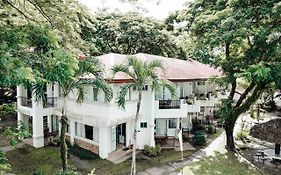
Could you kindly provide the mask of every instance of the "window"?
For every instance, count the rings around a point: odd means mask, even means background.
[[[93,127],[88,125],[85,125],[85,138],[90,139],[88,140],[93,140]]]
[[[148,85],[144,85],[146,86],[143,86],[142,90],[145,91],[149,90],[148,89]],[[136,86],[133,86],[133,91],[136,91],[137,90]]]
[[[145,85],[142,89],[143,91],[147,91],[148,89],[148,85]]]
[[[93,99],[94,101],[98,101],[98,89],[95,87],[93,87]]]
[[[177,119],[169,119],[169,128],[171,129],[176,128],[177,121],[175,120]]]
[[[140,124],[140,128],[147,128],[147,122],[141,122]]]
[[[200,86],[204,86],[205,84],[205,82],[203,81],[199,82],[197,82],[197,85]]]
[[[129,88],[127,92],[126,97],[125,97],[127,101],[130,101],[131,99],[131,89]]]

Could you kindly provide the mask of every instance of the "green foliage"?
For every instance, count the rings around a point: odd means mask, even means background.
[[[244,131],[239,131],[241,132],[238,132],[236,136],[239,140],[243,141],[248,137],[249,133]]]
[[[209,124],[207,130],[208,133],[210,134],[214,134],[216,131],[215,127],[213,125]]]
[[[155,157],[160,155],[161,153],[161,146],[159,145],[157,145],[154,147],[146,145],[144,147],[144,154],[150,157]]]
[[[10,145],[14,146],[18,143],[18,139],[21,138],[25,138],[31,135],[29,131],[28,130],[28,126],[26,126],[21,120],[18,128],[10,127],[9,128],[5,130],[4,135],[8,138]]]
[[[93,160],[98,158],[99,156],[90,151],[80,147],[79,146],[75,144],[76,145],[71,146],[71,145],[68,146],[69,150],[70,153],[78,157],[83,160]]]
[[[6,154],[2,151],[0,149],[0,173],[1,175],[6,173],[5,172],[11,169],[11,167],[9,163],[8,164],[8,159],[6,158]]]
[[[66,172],[62,170],[61,170],[55,175],[81,175],[81,173],[77,171],[74,167],[69,167],[69,168]]]
[[[145,53],[177,58],[185,58],[185,54],[179,45],[175,42],[176,38],[169,32],[165,29],[165,25],[159,21],[152,19],[144,17],[136,13],[128,13],[124,14],[120,13],[100,13],[95,16],[95,30],[92,30],[91,35],[87,35],[87,38],[93,41],[97,48],[99,53],[109,53],[111,52],[125,54]]]
[[[8,117],[12,115],[15,115],[16,111],[16,104],[14,103],[10,103],[12,104],[4,104],[0,105],[0,119],[3,120],[4,120]]]
[[[126,97],[127,91],[128,93],[129,88],[134,87],[137,91],[141,92],[146,85],[149,85],[153,91],[154,90],[157,89],[161,87],[166,87],[171,93],[173,97],[175,94],[175,88],[171,82],[167,80],[160,80],[159,76],[157,75],[156,70],[158,68],[163,69],[163,67],[162,62],[158,60],[148,61],[142,62],[142,61],[135,57],[128,57],[128,63],[126,64],[122,64],[113,66],[112,70],[114,74],[114,75],[119,72],[121,72],[127,75],[132,78],[134,82],[130,84],[126,84],[122,86],[121,87],[117,97],[117,103],[120,107],[125,108]]]
[[[194,137],[193,140],[195,145],[197,145],[201,146],[206,144],[206,139],[204,134],[205,133],[201,132],[198,131],[194,133]]]

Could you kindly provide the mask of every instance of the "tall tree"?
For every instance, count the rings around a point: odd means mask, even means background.
[[[67,147],[65,139],[65,135],[68,118],[66,105],[66,99],[68,95],[72,92],[77,91],[77,102],[81,103],[84,101],[86,93],[86,86],[92,85],[104,92],[106,101],[110,101],[112,98],[112,92],[111,88],[103,78],[103,70],[100,63],[98,59],[92,57],[88,57],[82,58],[78,60],[73,56],[69,53],[62,50],[49,51],[46,64],[44,66],[44,70],[42,73],[43,77],[41,82],[37,81],[35,85],[33,86],[35,94],[38,99],[43,98],[44,90],[44,86],[48,83],[58,83],[58,84],[62,91],[62,95],[63,101],[61,112],[61,119],[60,138],[61,144],[60,148],[62,163],[62,168],[63,172],[67,172]],[[94,77],[94,79],[90,79],[84,76],[89,76]]]
[[[25,25],[28,23],[33,23],[39,25],[47,25],[51,27],[54,35],[58,38],[58,44],[62,47],[73,53],[85,53],[95,49],[93,44],[83,39],[84,32],[89,29],[94,29],[91,16],[88,12],[78,1],[74,0],[0,0],[0,12],[1,18],[0,25],[20,26]]]
[[[95,16],[95,29],[90,36],[95,45],[98,50],[98,53],[111,53],[109,52],[125,54],[145,53],[158,55],[170,57],[182,58],[185,56],[181,48],[175,43],[176,38],[172,36],[170,32],[165,29],[165,25],[161,22],[150,18],[146,18],[136,13],[100,13]]]
[[[161,86],[167,88],[173,96],[175,93],[175,89],[171,82],[167,80],[160,80],[160,79],[156,71],[158,68],[163,69],[162,62],[158,60],[148,61],[143,62],[135,57],[128,57],[127,64],[115,65],[112,69],[114,75],[119,72],[121,72],[129,76],[133,81],[132,83],[126,84],[120,87],[120,90],[117,99],[117,103],[120,107],[125,108],[126,95],[130,88],[135,88],[138,93],[138,98],[136,114],[134,120],[133,143],[133,150],[132,159],[131,174],[134,175],[136,174],[136,155],[137,133],[137,129],[142,98],[142,92],[145,86],[150,86],[153,91]]]
[[[274,87],[280,88],[281,82],[281,50],[280,46],[281,38],[281,4],[279,0],[271,0],[267,1],[257,0],[250,0],[246,1],[240,0],[197,0],[189,4],[185,13],[185,19],[187,22],[187,27],[192,39],[193,46],[192,55],[196,58],[204,62],[220,68],[224,71],[224,82],[231,85],[231,89],[229,97],[222,105],[220,112],[221,117],[224,121],[223,125],[226,131],[227,141],[227,148],[231,151],[235,151],[233,135],[233,129],[238,116],[249,109],[250,105],[254,103],[267,88],[274,84]],[[237,89],[237,83],[239,79],[247,82],[246,88],[237,101],[234,101],[234,95]]]

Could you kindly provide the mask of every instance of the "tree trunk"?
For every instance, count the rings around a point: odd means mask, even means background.
[[[141,103],[142,95],[141,91],[139,91],[138,103],[137,104],[137,109],[135,118],[134,123],[133,140],[133,147],[132,160],[131,171],[131,175],[136,175],[136,153],[137,137],[137,130],[138,122],[140,107]]]
[[[276,142],[275,147],[275,153],[276,155],[280,155],[280,144],[277,144]]]
[[[234,127],[235,123],[234,125],[233,122],[228,125],[226,125],[224,126],[226,133],[226,149],[231,152],[235,152],[234,136],[233,135]]]
[[[64,173],[67,171],[67,146],[65,138],[66,127],[67,125],[67,120],[65,108],[65,98],[64,100],[62,113],[61,120],[61,127],[60,142],[61,142],[60,147],[61,159],[62,165],[62,169]]]

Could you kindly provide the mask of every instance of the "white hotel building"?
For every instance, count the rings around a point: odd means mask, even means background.
[[[222,72],[193,60],[182,60],[145,54],[136,54],[135,56],[142,61],[156,59],[162,60],[166,68],[164,72],[158,72],[161,78],[171,80],[176,86],[177,96],[172,98],[167,89],[160,89],[153,93],[149,86],[144,90],[140,113],[137,137],[137,149],[143,149],[144,145],[155,146],[155,137],[162,136],[176,137],[179,129],[191,129],[192,125],[191,118],[212,114],[214,107],[219,101],[219,99],[227,97],[228,92],[221,89],[216,85],[208,83],[207,79],[213,76],[220,76]],[[71,143],[75,143],[100,155],[101,158],[107,158],[109,154],[119,149],[130,146],[132,142],[131,140],[133,127],[133,122],[136,112],[137,92],[131,88],[127,96],[127,101],[124,109],[119,108],[115,102],[120,86],[125,83],[130,83],[132,80],[121,74],[117,74],[114,78],[110,70],[113,65],[123,63],[126,61],[127,56],[125,55],[111,53],[98,57],[105,67],[106,73],[106,77],[109,81],[113,90],[113,100],[105,103],[103,91],[98,91],[94,86],[89,86],[86,100],[81,104],[76,103],[76,99],[75,92],[69,95],[66,102],[68,119],[69,124],[67,128],[68,138]],[[23,121],[30,125],[30,130],[32,134],[32,145],[37,148],[44,146],[44,140],[48,137],[49,133],[58,132],[60,124],[60,113],[62,106],[62,100],[60,96],[60,89],[56,83],[46,88],[46,102],[35,101],[30,91],[21,86],[17,86],[17,97],[18,121]]]

